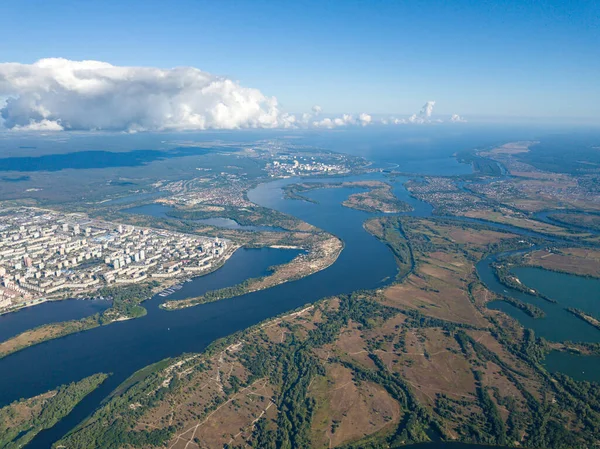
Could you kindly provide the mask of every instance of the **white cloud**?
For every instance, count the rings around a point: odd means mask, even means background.
[[[414,114],[408,118],[409,123],[414,123],[419,124],[428,123],[431,121],[431,117],[435,103],[435,101],[427,101],[418,114]]]
[[[366,126],[372,122],[372,116],[366,113],[361,113],[359,116],[358,121],[362,126]]]
[[[443,123],[444,121],[440,119],[433,119],[432,116],[434,107],[436,103],[435,101],[427,101],[420,110],[418,114],[414,114],[407,118],[398,118],[392,117],[380,120],[381,124],[385,125],[390,124],[398,125],[401,124],[418,124],[439,123]],[[450,121],[455,123],[460,122],[466,122],[465,119],[457,114],[453,114],[450,119]]]
[[[65,130],[58,121],[44,119],[36,122],[32,120],[29,124],[25,125],[16,125],[11,129],[14,131],[21,131],[25,132],[34,131],[60,131]]]
[[[322,128],[326,128],[331,129],[335,127],[336,126],[334,122],[331,118],[324,118],[323,120],[317,121],[312,122],[312,126]]]
[[[157,130],[262,128],[293,127],[296,117],[280,111],[276,98],[266,96],[256,89],[244,87],[237,82],[189,67],[181,67],[168,70],[146,67],[121,67],[98,61],[72,61],[64,59],[43,59],[33,64],[0,63],[0,95],[9,98],[0,105],[0,113],[7,128],[26,130],[72,129],[77,130]]]
[[[322,110],[321,106],[317,105],[315,105],[311,108],[311,112],[306,112],[302,114],[300,124],[303,126],[309,126],[311,121],[315,118],[319,116],[321,114]]]
[[[337,127],[354,126],[358,125],[362,126],[366,126],[372,123],[372,116],[366,113],[362,113],[356,118],[352,115],[348,114],[344,114],[338,117],[328,117],[312,122],[312,127],[332,129]]]
[[[257,128],[305,128],[309,127],[330,128],[371,125],[374,121],[371,115],[364,113],[357,115],[323,116],[323,109],[315,104],[309,112],[296,116],[280,110],[276,97],[268,97],[257,89],[241,86],[238,82],[190,67],[181,67],[169,69],[117,66],[97,61],[73,61],[59,58],[41,59],[34,64],[0,63],[0,126],[17,131],[106,130],[134,132],[143,131]],[[405,119],[392,118],[380,121],[381,124],[430,123],[435,101],[428,101],[419,112]],[[465,121],[459,115],[452,115],[451,122]]]

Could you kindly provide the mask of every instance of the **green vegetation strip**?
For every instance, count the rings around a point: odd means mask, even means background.
[[[0,448],[5,449],[21,448],[27,444],[42,430],[50,428],[71,412],[74,407],[86,396],[93,391],[109,376],[101,372],[71,384],[59,387],[58,389],[30,399],[22,399],[0,409]]]
[[[147,313],[146,309],[138,304],[151,297],[155,289],[161,285],[154,281],[149,283],[129,285],[122,287],[107,287],[99,289],[96,293],[98,297],[110,298],[113,302],[112,307],[106,310],[102,314],[98,313],[81,319],[43,325],[26,331],[0,344],[0,358],[42,342],[66,336],[75,333],[89,330],[102,325],[107,325],[119,319],[125,318],[129,319],[143,316]]]

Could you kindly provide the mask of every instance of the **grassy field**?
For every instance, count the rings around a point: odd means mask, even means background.
[[[534,251],[527,254],[523,257],[522,262],[526,265],[534,266],[544,268],[549,270],[565,272],[585,276],[600,277],[600,251],[596,248],[587,248],[576,247],[572,248],[560,248],[549,250],[547,249]]]
[[[492,210],[473,210],[465,213],[464,215],[471,218],[481,219],[497,223],[505,224],[545,234],[567,237],[584,238],[591,237],[591,234],[583,232],[573,232],[565,228],[523,217],[504,213]]]

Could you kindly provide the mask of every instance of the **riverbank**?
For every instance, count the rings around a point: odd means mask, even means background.
[[[33,398],[25,399],[13,403],[0,409],[0,447],[7,448],[19,448],[25,446],[40,432],[51,427],[70,412],[82,399],[96,389],[107,379],[108,375],[100,373],[44,393]]]
[[[258,278],[249,279],[238,285],[210,292],[202,296],[176,301],[168,301],[160,306],[166,310],[177,310],[197,305],[234,297],[274,287],[274,286],[304,278],[329,267],[337,260],[343,248],[343,244],[341,240],[333,236],[323,236],[320,240],[303,249],[308,252],[301,254],[285,265],[272,267],[271,274]]]
[[[164,279],[161,283],[155,282],[135,285],[127,285],[120,287],[106,287],[95,292],[98,296],[111,298],[112,306],[101,313],[75,320],[45,324],[25,331],[0,343],[0,359],[16,352],[44,342],[74,334],[91,330],[97,327],[142,317],[146,315],[147,311],[141,304],[157,293],[168,289],[173,286],[192,278],[185,275],[177,277]],[[230,245],[225,254],[219,259],[219,263],[204,271],[201,276],[209,274],[221,268],[240,246]]]
[[[600,331],[600,320],[579,309],[570,307],[569,307],[565,309],[570,313],[579,318],[585,322],[596,328]]]

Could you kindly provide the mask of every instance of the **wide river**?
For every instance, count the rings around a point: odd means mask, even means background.
[[[247,328],[264,320],[328,296],[364,289],[374,289],[392,282],[397,270],[393,255],[386,246],[364,230],[363,223],[371,214],[342,207],[341,203],[355,189],[326,189],[311,191],[308,195],[318,203],[312,203],[284,199],[282,187],[299,180],[285,179],[260,185],[248,193],[250,200],[260,205],[294,215],[341,238],[345,246],[338,260],[330,267],[309,277],[238,297],[167,313],[157,306],[166,299],[156,296],[144,303],[149,313],[142,318],[112,324],[37,345],[0,359],[0,407],[23,397],[30,397],[98,372],[113,373],[104,384],[80,403],[73,412],[52,428],[39,434],[28,447],[47,448],[92,412],[109,393],[136,370],[167,357],[175,357],[187,352],[200,352],[217,339]],[[269,266],[287,262],[297,254],[296,250],[242,249],[236,252],[222,268],[210,274],[193,280],[167,299],[181,299],[202,294],[208,291],[236,284],[248,278],[263,275]],[[57,319],[55,314],[46,322],[43,314],[58,304],[49,304],[1,317],[11,335],[28,322],[36,325]],[[394,185],[395,194],[415,207],[411,215],[431,216],[431,206],[411,197],[401,184],[406,180],[401,178]],[[489,265],[479,265],[479,271],[485,282],[489,277]],[[504,291],[504,286],[489,285],[491,289]],[[339,178],[313,181],[339,182]],[[459,447],[437,443],[434,447]],[[75,304],[81,301],[70,301],[62,304]],[[369,175],[370,180],[382,175]],[[90,314],[96,309],[90,305]]]

